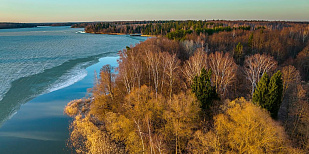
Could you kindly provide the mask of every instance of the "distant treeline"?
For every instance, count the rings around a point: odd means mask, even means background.
[[[296,22],[274,21],[271,22],[267,21],[234,21],[214,20],[206,21],[198,20],[200,21],[192,20],[185,21],[127,21],[107,22],[85,23],[81,23],[72,25],[72,28],[85,28],[86,33],[107,34],[112,34],[116,33],[125,34],[136,34],[136,33],[144,35],[157,35],[166,36],[170,39],[180,40],[184,40],[186,35],[194,33],[198,35],[203,34],[211,35],[215,33],[226,31],[226,32],[230,32],[234,30],[253,31],[260,29],[277,30],[281,31],[285,28],[294,27],[293,25],[307,25],[307,22]]]
[[[251,25],[245,25],[234,27],[215,21],[199,21],[189,20],[187,21],[141,21],[119,22],[109,22],[89,23],[85,23],[77,24],[72,26],[73,28],[80,27],[78,28],[84,27],[86,32],[91,33],[101,33],[106,34],[115,33],[130,34],[134,34],[139,33],[143,35],[165,35],[169,38],[179,40],[184,39],[185,34],[190,34],[193,32],[198,33],[202,33],[210,35],[217,32],[224,31],[231,31],[234,29],[251,30]]]
[[[75,24],[81,24],[79,23],[73,22],[75,23],[0,23],[0,29],[4,29],[19,28],[30,28],[40,26],[71,26]]]
[[[67,23],[38,23],[35,25],[40,26],[71,26],[75,24],[79,24],[75,22],[73,23],[69,22]]]
[[[0,23],[0,29],[4,29],[17,28],[27,28],[36,27],[38,26],[34,24],[20,23]]]

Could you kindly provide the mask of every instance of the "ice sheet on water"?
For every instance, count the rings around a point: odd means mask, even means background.
[[[88,34],[82,35],[75,33],[83,29],[71,29],[67,27],[40,27],[38,28],[6,30],[0,30],[0,103],[3,98],[10,88],[12,82],[23,77],[27,77],[32,75],[41,73],[48,69],[56,67],[68,61],[76,59],[89,57],[106,53],[111,53],[114,55],[118,51],[130,45],[134,45],[140,41],[144,40],[147,38],[133,39],[129,37],[122,36],[100,35]],[[71,76],[75,75],[81,77],[73,78],[75,82],[86,74],[80,72],[76,72],[70,75]],[[59,79],[59,83],[64,80]]]
[[[84,64],[74,67],[73,69],[68,71],[68,72],[63,75],[46,89],[44,93],[48,93],[64,88],[69,86],[81,80],[87,76],[87,72],[84,68],[83,66],[87,66],[88,63],[84,63]]]

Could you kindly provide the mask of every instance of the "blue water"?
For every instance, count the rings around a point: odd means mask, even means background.
[[[94,69],[98,72],[103,65],[108,64],[117,65],[117,51],[145,40],[147,38],[139,37],[87,34],[76,33],[84,29],[72,29],[68,27],[41,27],[35,28],[0,30],[0,133],[0,153],[71,153],[66,146],[66,141],[69,135],[68,128],[71,119],[63,114],[64,106],[71,100],[81,98],[87,95],[87,89],[93,87],[94,77]]]

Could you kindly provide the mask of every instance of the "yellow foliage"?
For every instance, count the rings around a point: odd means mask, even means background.
[[[129,117],[136,120],[140,119],[140,120],[144,119],[144,121],[150,120],[154,120],[156,118],[160,118],[156,116],[162,116],[162,114],[164,106],[164,101],[161,95],[157,96],[157,99],[154,93],[149,90],[151,89],[144,85],[139,89],[133,90],[130,94],[126,96],[124,104],[124,108],[126,109],[127,113],[126,112],[127,117]]]
[[[264,110],[247,101],[243,98],[240,98],[228,103],[225,112],[214,117],[215,122],[214,127],[214,131],[210,131],[206,134],[199,131],[196,132],[193,139],[189,143],[188,150],[193,153],[264,153],[291,153],[295,152],[299,153],[302,151],[297,151],[297,149],[293,149],[289,144],[284,132],[283,128],[272,119],[267,111]]]
[[[84,112],[89,109],[88,106],[91,101],[91,99],[76,99],[78,100],[74,100],[68,103],[64,110],[64,113],[71,117],[73,117],[83,112]]]
[[[118,146],[111,140],[109,136],[106,132],[102,131],[95,125],[91,121],[89,116],[86,116],[84,119],[81,115],[77,115],[79,116],[76,116],[74,121],[71,126],[71,127],[75,128],[71,131],[70,137],[69,144],[74,147],[76,152],[79,153],[85,153],[92,154],[103,153],[101,154],[108,153],[124,153],[124,149]]]
[[[190,153],[198,154],[213,153],[220,153],[220,144],[217,136],[211,131],[210,131],[207,133],[206,134],[202,133],[203,132],[199,130],[195,132],[195,133],[192,140],[189,141],[188,146],[187,148]]]
[[[220,145],[223,151],[228,151],[240,153],[271,153],[282,152],[287,149],[287,145],[285,135],[283,128],[274,121],[270,117],[268,112],[256,106],[250,102],[247,102],[244,98],[240,98],[233,101],[228,104],[228,108],[225,114],[221,114],[215,117],[215,129],[217,134],[219,138]]]
[[[126,150],[130,152],[131,153],[137,153],[142,152],[141,143],[139,139],[139,137],[136,132],[136,128],[135,127],[134,122],[122,115],[121,115],[114,113],[110,112],[106,114],[106,129],[111,133],[113,140],[122,142],[123,141],[126,145]]]
[[[199,114],[200,110],[199,103],[196,98],[192,93],[188,92],[186,93],[181,93],[177,95],[174,95],[173,99],[167,103],[167,108],[164,113],[164,118],[166,121],[166,123],[163,134],[165,134],[165,137],[168,142],[175,143],[171,146],[176,146],[173,148],[177,151],[175,152],[180,152],[186,149],[187,143],[187,141],[191,138],[193,131],[194,128],[197,128],[199,118]]]

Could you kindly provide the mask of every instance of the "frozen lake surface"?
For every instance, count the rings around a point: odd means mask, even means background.
[[[68,118],[63,113],[63,108],[69,100],[86,96],[87,89],[93,87],[93,76],[94,70],[98,71],[103,64],[111,64],[116,65],[117,51],[121,50],[127,46],[134,45],[146,39],[145,37],[137,37],[109,35],[98,35],[81,33],[84,29],[72,29],[68,27],[39,27],[37,28],[31,28],[0,30],[0,153],[22,153],[23,149],[25,153],[39,153],[41,152],[26,146],[26,142],[33,141],[32,143],[41,143],[42,149],[56,146],[49,152],[58,153],[65,148],[65,140],[68,136],[67,128],[68,124]],[[21,146],[25,144],[25,149],[14,148],[13,142]],[[52,123],[57,131],[48,129],[46,126]],[[37,128],[33,131],[27,130],[32,127]],[[24,123],[29,119],[29,123]],[[9,152],[9,147],[12,148]]]

